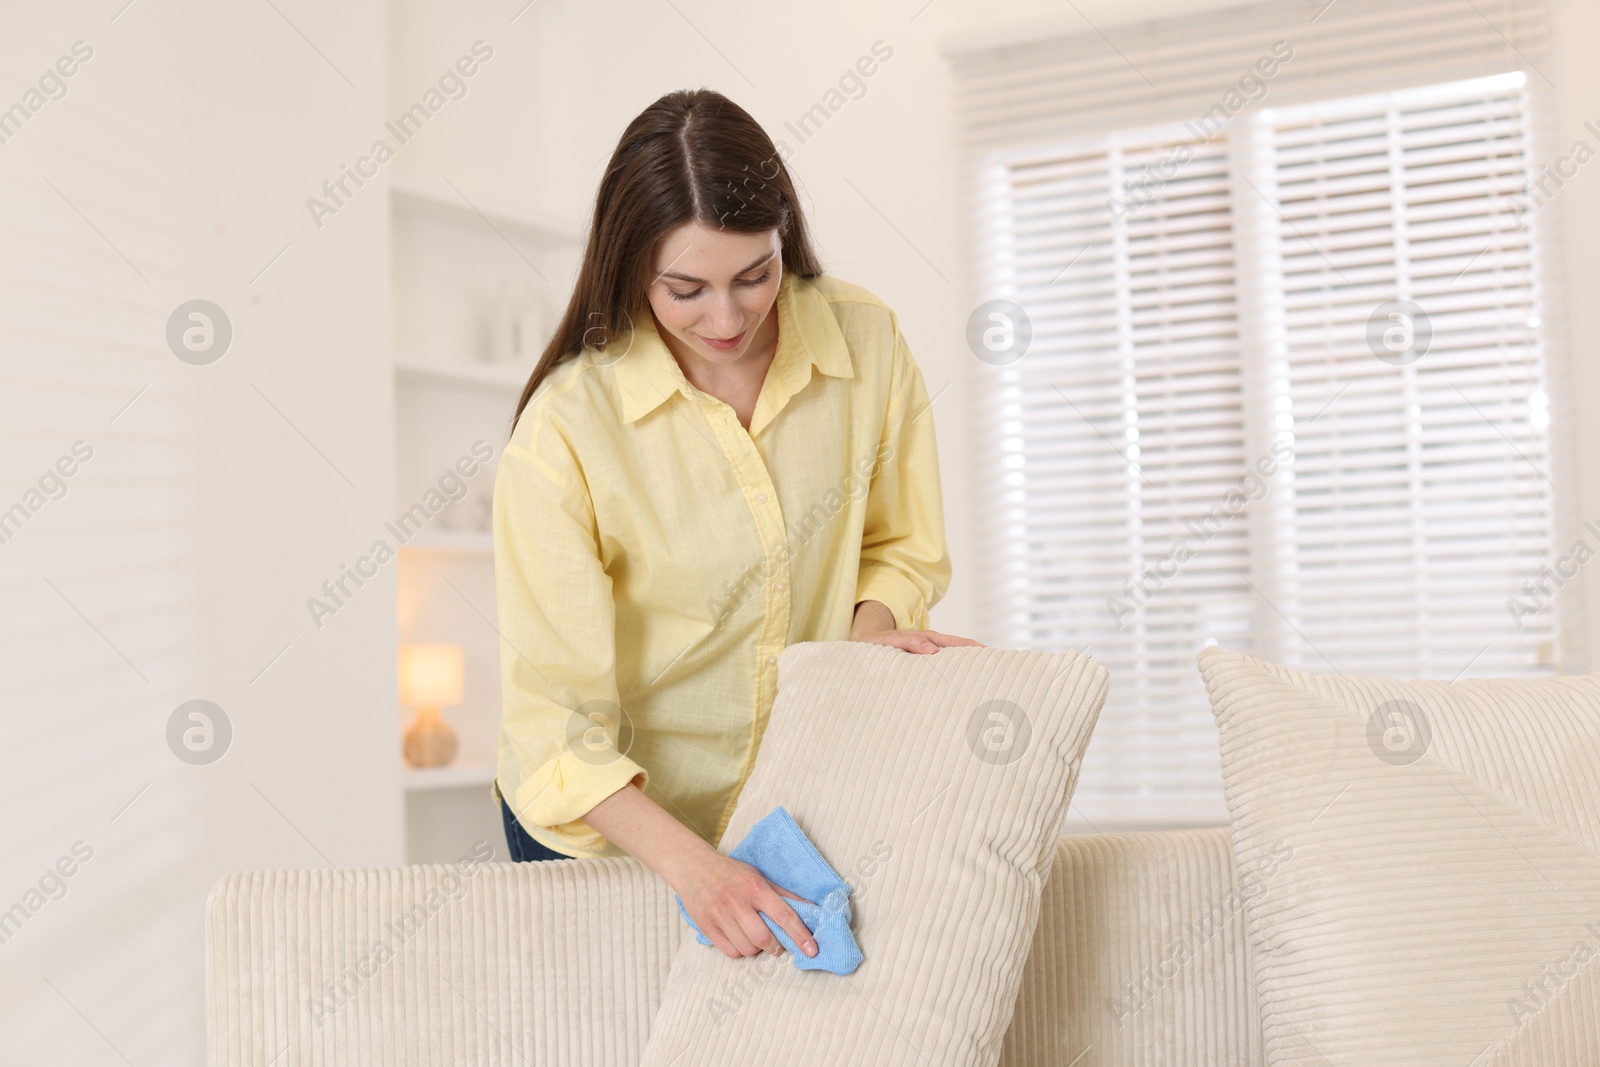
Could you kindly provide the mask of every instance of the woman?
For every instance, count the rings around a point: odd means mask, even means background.
[[[789,176],[769,138],[746,112],[718,93],[704,90],[665,95],[628,125],[601,182],[584,260],[567,311],[523,392],[495,481],[494,542],[502,653],[503,709],[496,790],[514,860],[634,855],[664,877],[702,931],[730,958],[784,950],[757,912],[771,916],[811,956],[816,944],[784,897],[801,900],[716,849],[756,755],[775,693],[777,655],[791,642],[847,639],[877,642],[917,654],[978,642],[926,629],[927,609],[944,594],[950,575],[929,398],[892,312],[865,289],[823,276]]]

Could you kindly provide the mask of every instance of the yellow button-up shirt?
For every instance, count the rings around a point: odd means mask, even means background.
[[[777,296],[778,342],[747,431],[728,404],[690,384],[661,338],[649,310],[604,350],[588,349],[557,364],[532,396],[498,462],[493,515],[503,701],[496,786],[531,837],[564,855],[590,857],[626,855],[582,819],[592,807],[631,781],[715,847],[753,764],[775,695],[777,655],[791,642],[848,639],[856,602],[871,599],[890,607],[899,628],[927,629],[927,610],[943,596],[950,578],[930,399],[892,311],[866,289],[834,278],[784,275]]]

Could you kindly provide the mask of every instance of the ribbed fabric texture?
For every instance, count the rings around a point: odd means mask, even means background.
[[[1219,721],[1223,771],[1235,856],[1242,871],[1274,854],[1289,854],[1246,911],[1269,1062],[1276,1066],[1368,1064],[1593,1067],[1600,1059],[1600,676],[1447,682],[1412,682],[1307,674],[1213,648],[1198,661]]]
[[[799,970],[770,955],[731,960],[684,929],[643,1064],[724,1067],[836,1064],[908,1065],[996,1064],[1038,920],[1041,895],[1084,748],[1106,693],[1107,673],[1082,654],[953,646],[924,656],[870,643],[842,641],[792,644],[780,655],[777,698],[753,769],[728,826],[727,839],[739,841],[755,821],[781,803],[852,889],[856,936],[865,960],[852,975]]]
[[[863,960],[851,929],[852,912],[849,900],[849,886],[828,864],[781,805],[757,822],[749,834],[726,854],[753,867],[772,883],[803,899],[787,901],[802,923],[815,936],[816,956],[805,956],[782,925],[763,912],[762,920],[786,951],[792,966],[801,969],[824,970],[837,974],[850,974]],[[701,931],[679,897],[674,896],[679,910],[702,945],[711,946],[715,943]]]
[[[211,895],[207,921],[209,1062],[216,1067],[371,1064],[602,1067],[638,1064],[683,927],[667,885],[636,859],[594,861],[487,865],[471,890],[478,903],[462,923],[425,923],[403,949],[412,960],[380,966],[345,1004],[319,996],[383,940],[398,940],[382,928],[439,887],[448,867],[422,866],[376,871],[293,871],[231,875]],[[1000,1062],[1006,1067],[1186,1067],[1258,1067],[1260,1039],[1239,918],[1226,919],[1236,885],[1226,829],[1060,838]],[[316,1025],[312,994],[334,1009]],[[1185,934],[1195,953],[1188,963],[1175,941]]]
[[[668,885],[636,859],[601,859],[477,865],[470,875],[454,864],[394,869],[244,873],[228,876],[212,891],[207,910],[208,1046],[212,1067],[350,1067],[354,1065],[421,1067],[637,1064],[682,927]]]
[[[1001,1067],[1257,1067],[1266,1063],[1244,927],[1243,908],[1251,895],[1259,895],[1278,873],[1270,862],[1241,888],[1234,869],[1228,829],[1211,829],[1062,837],[1055,863],[1043,893],[1040,918],[1000,1060]]]

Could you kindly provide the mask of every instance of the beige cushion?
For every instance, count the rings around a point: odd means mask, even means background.
[[[1288,857],[1245,911],[1269,1060],[1273,1064],[1595,1065],[1600,1062],[1600,738],[1600,676],[1448,682],[1410,682],[1307,674],[1215,648],[1198,660],[1220,727],[1222,766],[1236,862],[1242,872],[1273,853]]]
[[[1227,827],[1063,837],[1042,898],[1040,916],[999,1067],[1261,1067],[1266,1063],[1244,929],[1243,907],[1277,878],[1280,858],[1271,856],[1248,877],[1236,877]]]
[[[778,693],[753,768],[722,841],[730,849],[762,817],[781,803],[852,890],[853,929],[865,959],[851,975],[796,970],[788,956],[729,959],[684,929],[642,1063],[713,1067],[833,1064],[991,1065],[997,1062],[1039,916],[1041,889],[1048,875],[1082,753],[1106,693],[1107,673],[1083,654],[953,646],[925,656],[870,643],[836,641],[793,644],[779,656]]]

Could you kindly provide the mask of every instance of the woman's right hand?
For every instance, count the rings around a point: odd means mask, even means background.
[[[764,952],[779,956],[786,950],[757,911],[771,917],[810,958],[818,954],[815,941],[805,924],[784,899],[805,900],[768,882],[755,867],[724,854],[645,794],[636,780],[619,789],[595,806],[585,817],[591,827],[657,872],[678,893],[689,916],[705,935],[730,959]]]
[[[709,848],[704,860],[696,864],[676,888],[686,911],[700,929],[729,958],[752,956],[764,952],[782,956],[785,949],[758,912],[771,917],[810,958],[818,953],[815,940],[801,918],[783,899],[805,900],[769,882],[755,867]]]

